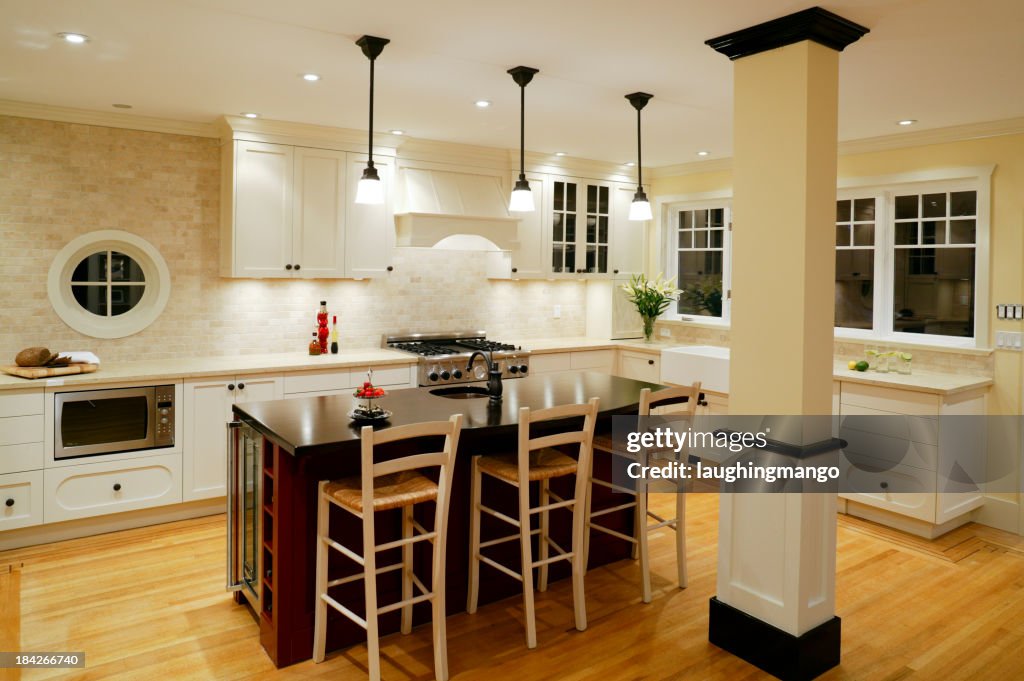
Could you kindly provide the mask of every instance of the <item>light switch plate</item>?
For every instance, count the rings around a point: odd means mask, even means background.
[[[661,328],[660,331],[660,336],[663,337],[667,338],[671,337],[671,333],[669,329],[667,328]]]
[[[554,319],[560,319],[561,317],[561,305],[554,305],[552,315]]]

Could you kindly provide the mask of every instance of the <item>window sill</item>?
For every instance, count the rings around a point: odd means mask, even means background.
[[[660,317],[656,322],[676,326],[703,328],[722,330],[730,330],[730,322],[720,319],[711,319],[713,318],[702,319],[695,317],[691,317],[681,318],[677,316],[671,317]]]
[[[884,337],[845,333],[836,328],[834,336],[836,341],[860,344],[865,346],[872,345],[892,345],[901,348],[917,349],[926,351],[941,352],[955,354],[981,356],[990,356],[994,349],[978,347],[973,344],[965,345],[956,340],[947,340],[931,342],[918,342],[906,340],[902,337],[892,336]]]

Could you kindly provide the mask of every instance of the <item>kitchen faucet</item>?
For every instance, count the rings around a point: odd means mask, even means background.
[[[493,361],[493,352],[489,350],[477,350],[470,356],[466,369],[467,373],[472,372],[474,361],[478,355],[485,360],[488,367],[488,380],[487,385],[490,403],[501,402],[503,389],[502,382],[502,373],[497,363]]]

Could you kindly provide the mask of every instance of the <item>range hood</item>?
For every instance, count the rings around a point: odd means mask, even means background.
[[[516,247],[519,218],[510,217],[506,207],[506,197],[500,177],[493,175],[474,174],[426,168],[407,167],[398,169],[398,202],[395,215],[397,246],[433,247],[441,243],[440,247],[456,242],[471,250],[510,250]]]

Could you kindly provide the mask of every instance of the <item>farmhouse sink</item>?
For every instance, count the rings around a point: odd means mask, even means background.
[[[661,360],[661,382],[687,386],[696,381],[701,381],[703,389],[724,394],[729,393],[729,363],[730,349],[714,346],[681,346],[663,350]]]

